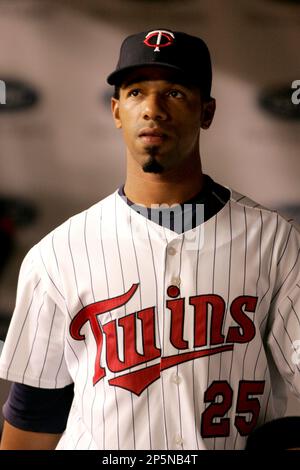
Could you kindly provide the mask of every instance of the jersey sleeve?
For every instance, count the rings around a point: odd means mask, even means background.
[[[295,395],[300,399],[300,234],[296,225],[290,225],[287,235],[281,249],[280,255],[276,261],[276,270],[277,274],[273,297],[272,307],[269,313],[268,346],[278,372]]]
[[[72,379],[69,373],[64,354],[65,344],[66,317],[62,303],[58,304],[44,279],[45,276],[38,255],[38,249],[36,244],[27,254],[22,264],[19,275],[15,308],[1,355],[0,362],[0,377],[15,382],[21,383],[35,387],[48,388],[61,388],[72,383]]]

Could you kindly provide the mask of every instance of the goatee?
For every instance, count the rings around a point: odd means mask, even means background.
[[[148,152],[150,158],[149,159],[143,166],[142,168],[144,172],[153,173],[161,173],[164,171],[164,167],[156,160],[155,156],[157,155],[158,151],[158,147],[154,146],[149,146],[151,147],[147,147],[146,151]]]

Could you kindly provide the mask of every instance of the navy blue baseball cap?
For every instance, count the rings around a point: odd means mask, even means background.
[[[201,38],[182,32],[172,31],[165,29],[157,29],[128,36],[123,42],[121,46],[119,59],[115,71],[110,74],[107,78],[107,82],[111,85],[121,86],[125,79],[127,74],[138,67],[149,66],[163,66],[177,71],[182,78],[194,84],[200,88],[206,98],[210,98],[212,78],[212,71],[210,55],[207,45]]]

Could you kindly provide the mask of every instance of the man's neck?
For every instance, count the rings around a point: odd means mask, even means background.
[[[138,172],[127,169],[127,175],[124,190],[126,196],[132,201],[137,204],[141,204],[149,207],[153,204],[167,204],[169,205],[182,203],[191,199],[202,190],[204,181],[200,160],[199,165],[191,170],[185,169],[184,171],[167,175],[147,174],[142,171]]]

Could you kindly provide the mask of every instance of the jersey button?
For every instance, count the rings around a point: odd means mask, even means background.
[[[180,384],[182,380],[180,376],[177,374],[173,374],[172,381],[176,384]]]
[[[181,281],[182,280],[178,277],[173,277],[171,280],[172,285],[176,285],[174,286],[180,287]]]
[[[183,444],[183,440],[180,435],[178,435],[175,437],[175,441],[176,445],[181,445]]]
[[[175,255],[176,251],[176,249],[174,247],[170,246],[167,250],[168,254],[172,256]]]

